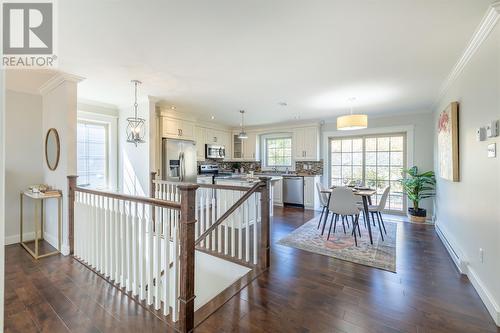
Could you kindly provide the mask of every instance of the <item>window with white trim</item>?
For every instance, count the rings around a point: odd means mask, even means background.
[[[292,167],[292,137],[278,137],[274,138],[265,138],[265,163],[267,167],[285,167],[289,168]]]
[[[330,138],[329,142],[330,160],[330,185],[334,185],[341,186],[353,183],[362,183],[369,187],[377,190],[377,194],[373,198],[377,204],[386,186],[391,186],[389,197],[386,206],[386,210],[398,212],[404,212],[406,209],[406,201],[399,181],[402,177],[402,171],[406,166],[406,136],[403,132],[394,134],[372,135],[349,137]]]
[[[109,136],[108,133],[109,129],[108,124],[102,123],[79,120],[77,128],[77,177],[78,186],[96,189],[105,189],[109,187],[109,175],[108,168],[109,164],[108,141]]]

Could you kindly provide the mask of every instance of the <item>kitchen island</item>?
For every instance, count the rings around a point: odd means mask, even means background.
[[[270,177],[271,184],[270,195],[270,215],[273,216],[273,206],[274,188],[274,184],[281,181],[283,177],[272,175],[274,176],[262,175],[252,177],[244,175],[234,175],[231,177],[219,178],[215,178],[215,184],[226,185],[247,187],[250,188],[256,183],[260,181],[259,176],[265,176]]]

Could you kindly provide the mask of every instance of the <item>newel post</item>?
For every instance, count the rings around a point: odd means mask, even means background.
[[[270,204],[271,177],[258,177],[263,185],[261,188],[261,221],[260,254],[260,267],[263,269],[268,269],[270,265]]]
[[[156,173],[155,171],[151,171],[150,174],[150,182],[149,197],[151,198],[155,198],[156,185],[154,181],[155,181],[156,177]],[[151,216],[153,221],[155,221],[156,215],[156,209],[153,208],[152,211]],[[156,227],[156,223],[154,223],[153,225],[153,229],[154,231]]]
[[[194,292],[195,284],[195,225],[196,221],[195,216],[196,194],[196,189],[200,186],[193,184],[187,184],[185,185],[179,185],[181,203],[181,214],[179,226],[180,256],[180,277],[179,300],[180,305],[179,314],[179,321],[182,332],[191,332],[194,328],[194,302],[195,296]]]
[[[68,182],[68,232],[69,250],[70,256],[74,254],[74,211],[75,193],[77,176],[73,175],[69,175],[71,176],[67,176]]]
[[[149,194],[150,198],[154,198],[155,196],[155,191],[156,189],[155,184],[156,174],[158,174],[154,171],[151,171],[150,174],[150,187]]]

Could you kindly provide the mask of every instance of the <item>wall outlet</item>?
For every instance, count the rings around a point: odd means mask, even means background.
[[[484,263],[484,251],[481,247],[479,250],[480,259],[479,257],[481,263]]]
[[[485,127],[481,127],[476,130],[476,135],[477,141],[481,142],[486,140],[486,131]]]

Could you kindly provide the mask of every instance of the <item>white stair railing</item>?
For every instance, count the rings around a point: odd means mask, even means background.
[[[179,289],[179,231],[180,203],[176,202],[134,197],[112,193],[100,192],[77,187],[74,194],[74,257],[105,278],[137,300],[146,304],[166,316],[171,315],[171,321],[177,321],[179,313],[178,305]]]
[[[256,188],[228,217],[211,231],[204,239],[200,241],[197,248],[226,256],[251,265],[257,265],[259,257],[259,231],[261,219],[261,193],[257,190],[258,182]],[[199,187],[196,192],[196,202],[195,215],[197,222],[195,228],[196,240],[215,224],[229,209],[249,191],[252,187],[203,184],[198,184]],[[180,200],[177,187],[179,183],[160,180],[153,180],[155,198],[176,201]]]

